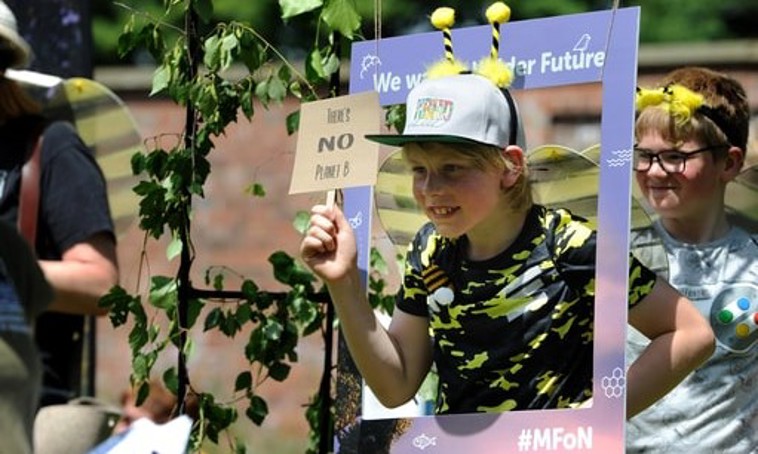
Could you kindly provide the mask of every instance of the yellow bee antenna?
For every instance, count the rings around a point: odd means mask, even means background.
[[[506,22],[510,19],[510,9],[504,2],[495,2],[486,10],[486,16],[492,27],[492,43],[489,57],[482,58],[477,68],[477,73],[490,79],[496,85],[501,88],[507,88],[511,83],[513,79],[513,73],[510,67],[499,58],[500,24]]]
[[[467,71],[466,65],[455,59],[453,51],[452,40],[452,35],[450,29],[455,21],[455,10],[448,7],[440,7],[435,10],[431,17],[431,21],[434,27],[442,31],[443,35],[445,54],[445,59],[432,65],[427,72],[427,77],[434,78],[458,74]]]
[[[445,57],[448,61],[453,62],[454,58],[452,43],[452,35],[450,29],[453,25],[455,21],[455,13],[454,9],[447,7],[439,7],[432,13],[431,20],[432,24],[438,29],[442,31],[445,51]]]
[[[492,39],[491,52],[490,54],[491,58],[495,59],[499,58],[499,49],[500,31],[499,27],[501,23],[507,22],[510,18],[511,11],[507,5],[501,2],[496,2],[486,9],[486,16],[492,27]]]

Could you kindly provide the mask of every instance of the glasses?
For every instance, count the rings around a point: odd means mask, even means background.
[[[653,161],[657,161],[658,165],[667,173],[672,174],[681,173],[685,170],[687,160],[697,154],[727,147],[727,145],[716,145],[685,152],[674,149],[657,152],[647,149],[634,147],[633,152],[633,169],[637,171],[646,172],[652,167]]]

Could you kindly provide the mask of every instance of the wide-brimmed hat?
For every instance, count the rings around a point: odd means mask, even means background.
[[[504,148],[509,145],[518,145],[524,147],[523,131],[515,101],[507,90],[498,88],[488,79],[478,74],[462,74],[432,79],[426,79],[409,92],[406,103],[406,120],[403,134],[366,135],[367,139],[387,145],[398,146],[413,142],[430,142],[476,144],[488,145]]]
[[[15,16],[9,7],[1,0],[0,1],[0,51],[8,49],[12,56],[11,61],[7,63],[9,68],[22,68],[27,66],[29,62],[31,54],[31,49],[29,45],[18,33],[17,21]]]
[[[92,397],[81,397],[64,404],[52,405],[41,408],[36,415],[34,425],[34,454],[61,454],[86,453],[111,436],[114,427],[117,421],[121,416],[121,410],[104,402]]]

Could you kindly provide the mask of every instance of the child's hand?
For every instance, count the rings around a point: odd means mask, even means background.
[[[329,282],[338,280],[346,276],[348,272],[356,268],[357,253],[356,244],[353,231],[340,208],[335,205],[331,207],[324,205],[317,205],[312,208],[311,213],[310,223],[300,247],[300,254],[307,265],[322,279]]]

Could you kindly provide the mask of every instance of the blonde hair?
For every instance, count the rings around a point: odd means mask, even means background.
[[[446,147],[470,160],[478,169],[483,170],[490,168],[501,170],[516,170],[516,164],[503,155],[502,150],[495,146],[480,144],[444,143]],[[520,212],[529,210],[533,204],[533,199],[531,185],[528,176],[528,168],[525,164],[521,169],[516,182],[509,188],[505,189],[504,193],[508,196],[510,209]],[[408,145],[412,145],[428,151],[427,145],[432,142],[412,142],[402,147],[403,156],[406,160],[409,149]]]

